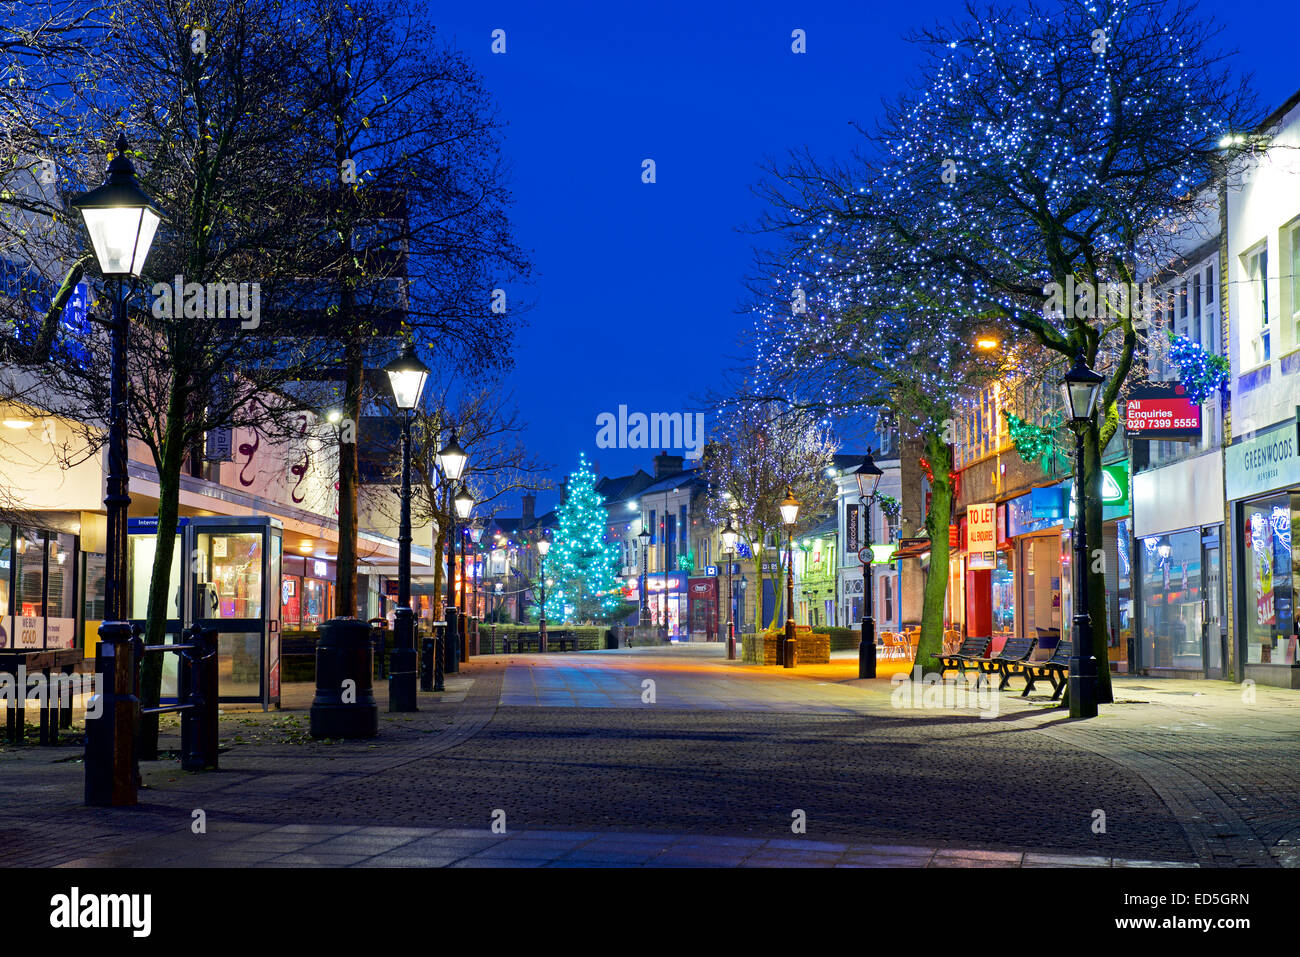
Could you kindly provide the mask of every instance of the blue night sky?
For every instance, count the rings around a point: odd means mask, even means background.
[[[881,106],[914,80],[921,51],[903,39],[913,29],[963,16],[963,4],[954,0],[915,4],[866,2],[705,4],[695,3],[607,4],[473,0],[439,4],[434,18],[442,38],[470,53],[507,122],[504,153],[513,166],[514,216],[520,243],[534,254],[535,281],[523,294],[535,304],[516,349],[516,369],[505,379],[530,427],[526,439],[559,480],[583,450],[604,475],[651,468],[650,451],[596,449],[596,419],[599,413],[685,411],[743,358],[749,319],[739,314],[754,238],[737,230],[756,221],[762,204],[750,191],[762,161],[807,143],[818,155],[843,157],[860,139],[850,122],[872,126]],[[1294,30],[1264,27],[1294,20],[1291,5],[1265,0],[1241,17],[1242,8],[1213,2],[1202,9],[1226,20],[1221,46],[1239,51],[1237,70],[1254,70],[1261,105],[1271,110],[1300,85],[1292,70]],[[641,183],[641,163],[649,157],[657,164],[657,183]],[[491,32],[506,30],[507,54],[491,54]],[[791,53],[791,30],[807,34],[807,54]],[[863,443],[844,436],[852,452]]]

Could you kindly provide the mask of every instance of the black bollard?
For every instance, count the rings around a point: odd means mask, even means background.
[[[354,618],[334,618],[322,623],[316,651],[316,692],[310,710],[310,733],[313,738],[362,738],[375,736],[378,731],[378,707],[373,694],[372,671],[372,649],[367,622]],[[393,665],[395,672],[399,663],[394,659]]]
[[[136,733],[139,715],[139,700],[135,692],[135,650],[130,622],[104,622],[99,629],[100,643],[96,653],[96,669],[99,685],[87,706],[84,767],[85,771],[84,801],[86,805],[103,807],[136,805],[137,801]]]
[[[447,611],[447,626],[443,631],[443,666],[445,674],[455,674],[459,672],[460,654],[459,636],[460,628],[459,620],[461,616],[457,608],[451,607]]]

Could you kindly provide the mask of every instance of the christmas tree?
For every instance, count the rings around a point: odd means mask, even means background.
[[[618,577],[619,551],[617,545],[605,541],[607,517],[602,498],[595,490],[595,477],[584,457],[580,455],[579,468],[568,476],[566,500],[558,507],[559,524],[545,566],[546,576],[555,583],[547,588],[546,616],[549,622],[557,623],[603,619],[614,612],[622,604],[622,583]]]

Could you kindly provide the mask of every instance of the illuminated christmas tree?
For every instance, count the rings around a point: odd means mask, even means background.
[[[568,476],[566,498],[558,510],[559,522],[545,566],[547,577],[555,583],[547,588],[546,615],[548,623],[577,622],[607,618],[622,605],[622,583],[617,575],[620,560],[618,545],[606,541],[607,514],[603,506],[604,499],[595,490],[595,477],[584,457],[580,455],[579,467]]]

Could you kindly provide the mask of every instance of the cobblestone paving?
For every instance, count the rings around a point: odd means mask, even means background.
[[[421,839],[486,838],[490,844],[442,863],[469,866],[499,838],[486,832],[494,811],[504,811],[510,836],[495,852],[520,861],[531,840],[599,842],[649,834],[648,844],[739,841],[761,859],[776,851],[827,852],[841,865],[850,853],[883,858],[880,847],[910,848],[936,867],[946,855],[991,851],[1028,865],[1028,855],[1071,855],[1099,862],[1135,860],[1257,865],[1288,864],[1300,834],[1299,700],[1293,692],[1259,689],[1259,700],[1244,704],[1237,687],[1217,682],[1117,681],[1117,702],[1093,722],[1070,722],[1047,702],[1003,693],[997,718],[983,721],[974,710],[910,711],[891,708],[887,681],[858,682],[850,661],[786,671],[669,655],[566,655],[480,658],[449,680],[442,700],[423,694],[418,715],[381,715],[381,738],[366,742],[312,742],[303,735],[304,712],[224,716],[222,771],[199,775],[181,773],[173,762],[147,763],[139,808],[90,810],[80,806],[82,773],[72,748],[0,751],[0,864],[50,865],[117,853],[122,864],[143,863],[174,841],[188,848],[191,811],[202,807],[212,828],[248,828],[253,833],[329,827],[346,829],[365,850],[396,835],[369,831],[416,828]],[[324,850],[278,838],[293,847],[248,863],[308,864]],[[311,688],[290,685],[286,705],[306,708]],[[365,854],[328,851],[357,863],[396,852],[382,847]],[[795,811],[806,815],[807,834],[791,834]],[[655,703],[642,701],[646,677],[654,680]],[[1096,810],[1105,812],[1106,831],[1093,833]],[[542,861],[558,867],[575,846]]]

